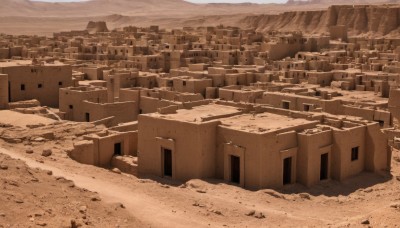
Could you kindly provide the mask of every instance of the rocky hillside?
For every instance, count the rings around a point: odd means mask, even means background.
[[[297,11],[287,12],[275,15],[267,15],[247,16],[240,21],[241,24],[251,27],[256,28],[260,31],[278,30],[287,31],[299,30],[308,33],[327,33],[329,30],[329,26],[336,25],[347,25],[352,35],[367,34],[397,36],[400,32],[400,5],[359,5],[353,6],[351,5],[332,6],[327,9],[329,10],[307,11]]]
[[[25,0],[0,0],[0,17],[20,16],[27,17],[74,17],[103,16],[115,14],[119,14],[127,16],[149,16],[158,17],[163,16],[174,17],[178,16],[187,17],[203,15],[221,15],[251,13],[258,14],[267,13],[269,14],[282,12],[290,10],[326,9],[330,4],[352,4],[363,2],[362,4],[387,2],[391,0],[358,0],[354,1],[342,0],[336,0],[332,3],[332,0],[314,0],[306,4],[253,4],[249,3],[235,4],[195,4],[182,0],[93,0],[81,2],[64,2],[55,3]]]

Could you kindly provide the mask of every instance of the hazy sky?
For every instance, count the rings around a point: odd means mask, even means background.
[[[197,3],[240,3],[244,2],[261,3],[284,3],[288,0],[188,0],[186,1]],[[78,1],[82,1],[80,0],[31,0],[34,1],[38,1],[57,2],[67,2]],[[163,0],[159,0],[161,1]]]

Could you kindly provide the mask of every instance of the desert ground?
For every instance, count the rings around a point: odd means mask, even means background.
[[[340,183],[335,181],[329,180],[311,188],[306,188],[300,185],[290,185],[279,191],[267,189],[251,191],[216,180],[191,180],[185,183],[167,180],[151,176],[135,176],[113,172],[106,167],[102,168],[80,164],[68,157],[67,152],[72,146],[73,142],[80,139],[84,134],[100,131],[103,127],[90,124],[64,121],[56,121],[28,114],[22,114],[10,111],[0,111],[0,177],[1,181],[0,202],[4,206],[0,207],[0,227],[79,227],[139,227],[188,227],[188,223],[192,227],[399,227],[400,203],[400,151],[393,151],[392,168],[390,172],[377,174],[363,173]],[[52,151],[50,155],[42,151]]]

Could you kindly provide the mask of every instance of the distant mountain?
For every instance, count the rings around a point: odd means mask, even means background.
[[[94,0],[82,2],[57,3],[43,2],[34,2],[27,0],[0,0],[0,17],[9,16],[40,17],[73,17],[102,16],[116,14],[131,16],[154,16],[158,17],[165,16],[187,16],[210,15],[221,15],[251,13],[257,14],[264,13],[274,13],[292,10],[287,4],[253,4],[249,3],[235,4],[196,4],[181,0]],[[356,0],[352,1],[344,0],[311,0],[307,5],[311,4],[314,9],[319,9],[326,8],[331,4],[378,3],[393,1],[394,0]],[[301,10],[305,10],[307,6],[298,6]],[[294,2],[304,2],[302,1],[291,1]]]
[[[305,3],[298,4],[293,1],[288,4],[252,4],[248,3],[238,4],[195,4],[180,0],[93,0],[86,2],[59,3],[39,2],[32,2],[28,0],[0,0],[0,33],[19,34],[41,34],[50,35],[54,32],[84,29],[89,21],[106,21],[109,29],[132,25],[140,26],[159,25],[164,28],[178,28],[184,26],[190,26],[229,25],[247,28],[251,27],[261,31],[278,30],[283,31],[300,30],[306,33],[327,33],[329,25],[346,24],[353,34],[368,34],[395,35],[400,34],[398,27],[400,23],[397,18],[400,18],[400,9],[390,6],[382,6],[382,3],[400,2],[399,0],[312,0]],[[372,3],[383,7],[352,7],[356,2],[365,5]],[[328,8],[331,4],[340,5],[348,5],[347,7],[337,6]]]
[[[64,17],[87,16],[97,16],[115,14],[139,15],[172,13],[171,11],[179,11],[179,9],[191,8],[197,5],[181,0],[104,0],[94,0],[83,2],[60,2],[56,3],[44,2],[34,2],[27,0],[1,0],[0,9],[0,16],[28,16],[32,17],[51,16]]]

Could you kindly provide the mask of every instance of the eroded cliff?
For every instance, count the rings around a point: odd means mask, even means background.
[[[350,35],[358,35],[362,34],[373,35],[382,35],[395,36],[400,34],[399,26],[400,24],[400,5],[384,5],[380,6],[374,5],[358,5],[354,6],[348,5],[343,5],[339,6],[330,6],[327,10],[311,11],[299,11],[287,12],[275,15],[263,15],[247,16],[240,21],[240,23],[246,26],[256,28],[262,32],[273,30],[288,31],[299,30],[305,33],[316,33],[320,34],[324,33],[328,33],[330,26],[337,25],[345,25],[348,27]]]

